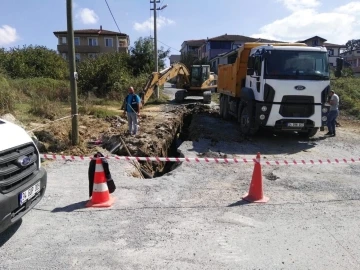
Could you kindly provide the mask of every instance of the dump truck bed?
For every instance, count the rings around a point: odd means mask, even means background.
[[[218,73],[217,92],[221,93],[235,97],[240,97],[241,88],[245,86],[245,81],[247,73],[247,69],[250,52],[253,48],[265,45],[282,46],[307,46],[303,43],[246,43],[241,47],[239,49],[238,54],[235,63],[231,64],[223,65],[219,65],[218,69]]]

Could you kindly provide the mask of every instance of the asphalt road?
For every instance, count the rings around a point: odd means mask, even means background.
[[[110,169],[117,186],[114,196],[117,200],[111,208],[102,209],[84,208],[87,199],[87,162],[78,161],[56,162],[47,163],[48,185],[45,198],[18,224],[0,236],[0,269],[254,269],[360,269],[360,164],[310,165],[262,167],[264,194],[270,198],[267,204],[247,204],[240,198],[248,191],[253,169],[252,164],[212,164],[184,163],[175,170],[160,178],[143,180],[127,176],[131,167],[127,162],[110,161]],[[183,142],[179,149],[186,157],[195,157],[198,153],[210,157],[223,157],[252,158],[260,150],[263,158],[268,160],[337,158],[360,157],[359,132],[349,128],[340,128],[337,137],[325,139],[321,133],[312,140],[304,141],[293,135],[262,134],[248,141],[239,137],[236,124],[212,117],[194,116],[193,126],[201,130],[206,139]]]

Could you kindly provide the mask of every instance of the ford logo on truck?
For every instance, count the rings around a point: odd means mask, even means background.
[[[22,156],[17,159],[17,164],[21,166],[21,167],[25,167],[30,164],[31,160],[29,157],[25,156]]]
[[[298,85],[294,87],[296,90],[302,90],[306,89],[306,87],[301,85]]]

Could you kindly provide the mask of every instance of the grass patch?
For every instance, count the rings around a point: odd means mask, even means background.
[[[339,109],[345,112],[358,118],[360,118],[360,78],[356,77],[343,77],[345,78],[331,79],[331,87],[339,96],[340,100]]]
[[[51,120],[55,120],[57,116],[61,115],[61,104],[58,102],[54,102],[49,100],[45,97],[44,96],[42,97],[38,97],[33,99],[30,103],[30,108],[29,112],[34,115],[39,117],[46,118]]]

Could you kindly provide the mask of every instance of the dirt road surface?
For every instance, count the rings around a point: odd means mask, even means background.
[[[110,160],[110,168],[117,186],[114,196],[116,200],[112,208],[100,209],[83,208],[87,200],[87,176],[88,162],[78,161],[47,162],[48,184],[45,198],[18,224],[0,236],[0,269],[321,269],[360,269],[360,164],[277,166],[263,166],[264,194],[271,199],[265,204],[248,204],[240,199],[248,191],[253,169],[253,164],[227,164],[185,163],[160,178],[142,179],[127,176],[126,172],[132,166],[128,163]],[[256,153],[261,152],[263,160],[347,158],[360,158],[359,129],[350,122],[343,122],[344,126],[338,129],[337,138],[325,138],[322,131],[312,140],[303,140],[295,135],[279,135],[265,133],[250,139],[241,137],[236,124],[216,117],[201,114],[193,116],[189,137],[193,141],[184,141],[178,149],[185,157],[221,157],[254,158]]]

